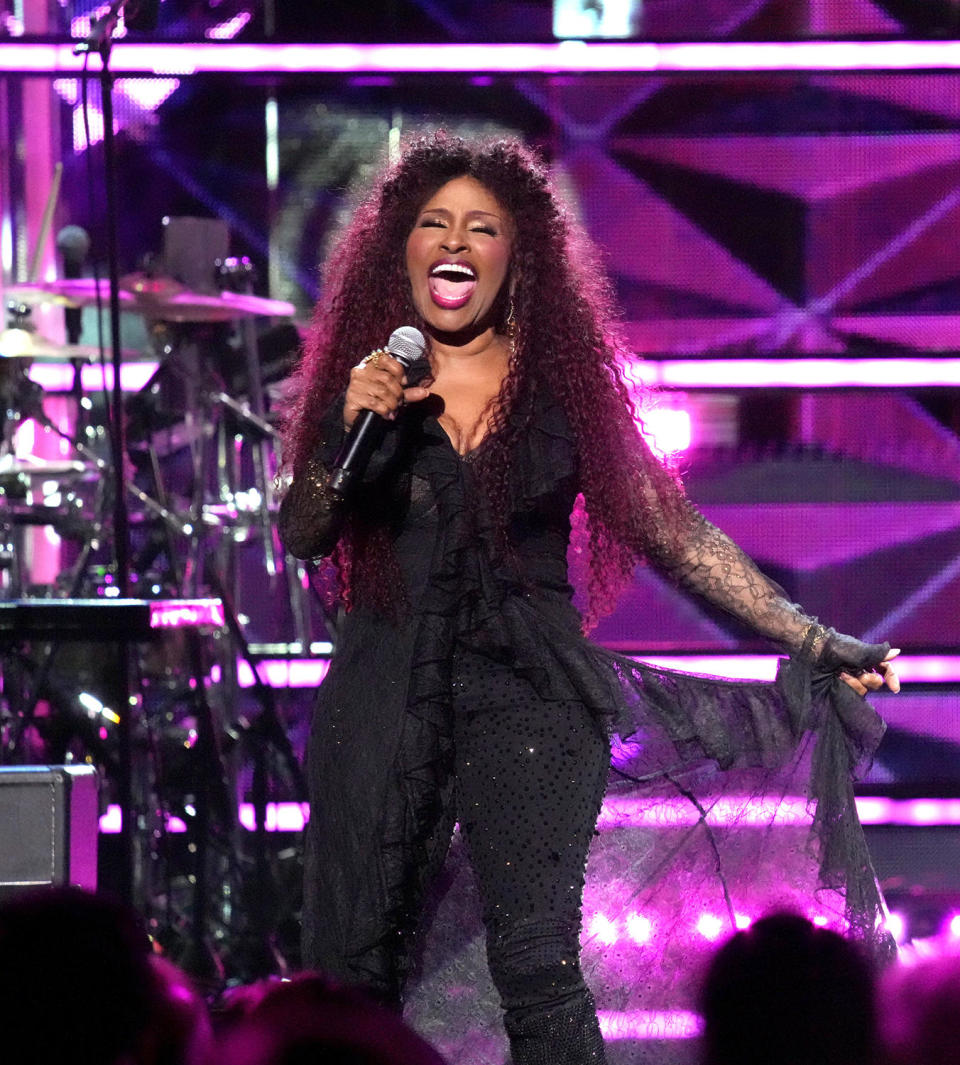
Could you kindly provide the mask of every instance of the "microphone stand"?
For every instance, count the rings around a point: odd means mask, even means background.
[[[110,329],[111,333],[113,382],[109,406],[111,430],[110,437],[113,468],[113,533],[116,570],[115,579],[121,598],[129,597],[130,576],[129,547],[129,520],[123,474],[126,446],[121,378],[122,356],[120,329],[119,269],[117,233],[117,176],[112,89],[113,77],[109,67],[112,40],[125,0],[113,0],[107,12],[93,23],[89,37],[74,48],[76,53],[98,53],[101,61],[100,79],[104,135],[104,158]],[[122,816],[119,846],[118,892],[123,901],[134,902],[134,830],[132,716],[140,704],[139,693],[133,693],[131,650],[129,642],[121,639],[117,645],[118,686],[123,704],[119,706],[117,797]]]

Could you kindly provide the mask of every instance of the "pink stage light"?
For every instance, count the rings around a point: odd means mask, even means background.
[[[236,36],[251,21],[252,15],[250,11],[242,11],[230,19],[204,31],[204,36],[213,40],[229,40]]]
[[[737,680],[759,680],[772,681],[776,677],[779,655],[762,655],[700,654],[696,655],[632,655],[636,660],[683,672],[719,676]],[[903,683],[954,683],[960,680],[960,655],[911,655],[897,657],[897,673]]]
[[[70,365],[59,363],[36,362],[31,364],[28,373],[29,378],[49,393],[68,392],[72,389],[74,371]],[[138,362],[121,364],[121,387],[124,392],[137,392],[144,388],[157,370],[157,361]],[[109,362],[105,367],[95,364],[84,365],[81,370],[81,385],[84,392],[88,394],[104,391],[111,392],[113,387],[113,367]],[[108,350],[107,359],[111,358]]]
[[[270,688],[313,688],[319,685],[325,677],[330,665],[329,659],[314,659],[288,659],[264,660],[257,663],[257,671]],[[241,660],[238,664],[237,676],[240,687],[247,688],[254,686],[256,682],[252,669],[248,663]]]
[[[631,911],[626,918],[626,926],[627,934],[634,943],[641,945],[648,943],[653,937],[653,924],[649,918]]]
[[[683,827],[695,823],[700,816],[685,800],[633,800],[629,802],[622,798],[609,798],[604,801],[598,824],[600,830],[637,827]],[[887,824],[960,825],[960,800],[893,800],[858,796],[856,802],[861,821],[866,825]],[[727,806],[714,804],[708,822],[722,827],[735,823],[742,827],[768,825],[773,804],[758,804],[745,797],[729,798]],[[309,803],[280,802],[268,804],[267,825],[269,831],[301,831],[309,818]],[[781,802],[776,824],[801,825],[810,822],[804,797],[792,797]],[[649,918],[636,914],[627,917],[626,934],[636,942],[644,942],[653,934]],[[110,807],[101,820],[101,831],[109,832],[118,831],[119,807]],[[240,823],[247,826],[253,825],[252,807],[241,804],[239,808]],[[909,812],[912,803],[924,803],[924,821]],[[816,924],[828,924],[829,918],[819,913],[811,918]],[[606,924],[597,926],[597,932],[615,926],[605,917],[601,917]],[[737,915],[738,926],[749,918]]]
[[[898,912],[894,911],[887,916],[884,922],[884,927],[899,945],[905,943],[907,932],[907,924],[904,915]]]
[[[103,141],[105,132],[103,112],[95,105],[91,104],[88,109],[88,114],[85,122],[81,105],[74,106],[72,119],[73,137],[73,147],[75,152],[80,152]],[[118,124],[114,121],[114,132],[118,132]],[[89,145],[87,137],[88,126],[89,128]]]
[[[267,831],[301,832],[309,820],[309,804],[292,802],[267,803],[265,823]],[[99,832],[106,834],[115,834],[120,832],[122,827],[122,812],[119,804],[110,804],[99,819]],[[238,820],[241,826],[250,831],[255,830],[255,811],[252,803],[241,803],[238,808]],[[166,831],[176,833],[183,833],[187,831],[187,826],[183,820],[170,814],[166,817]]]
[[[728,928],[728,922],[714,914],[706,913],[702,913],[697,922],[696,928],[699,934],[709,941],[714,942],[721,937]]]
[[[94,22],[109,13],[111,4],[107,3],[83,14],[73,17],[70,24],[70,36],[75,39],[84,39],[89,37]],[[123,39],[126,35],[126,28],[121,17],[114,31],[113,39]]]
[[[300,803],[268,803],[265,812],[265,831],[302,831],[309,819],[309,805]],[[253,804],[241,803],[238,813],[239,823],[247,830],[254,831],[256,827],[256,813]]]
[[[960,940],[960,913],[954,913],[949,916],[946,924],[947,934],[950,939],[956,940]]]
[[[119,834],[122,829],[122,810],[118,804],[110,804],[99,819],[99,833],[104,834]],[[165,819],[165,831],[174,834],[182,834],[188,831],[186,823],[180,818],[172,815],[167,815]]]
[[[638,420],[641,430],[652,448],[661,455],[674,454],[690,449],[692,437],[692,425],[689,411],[675,407],[663,407],[647,410]]]
[[[669,828],[687,828],[700,822],[701,816],[696,807],[684,798],[624,796],[608,796],[602,806],[597,825],[599,831],[644,827]],[[773,824],[791,826],[809,824],[811,820],[806,798],[802,796],[757,800],[747,795],[721,797],[707,807],[706,823],[718,826],[764,827]]]
[[[222,601],[218,599],[186,599],[182,600],[161,600],[149,602],[150,629],[172,629],[184,627],[207,627],[222,628],[225,624],[225,619]]]
[[[864,825],[904,825],[920,827],[929,826],[960,825],[960,799],[923,798],[919,799],[897,799],[861,796],[856,799],[859,818]]]
[[[700,815],[696,808],[682,798],[646,798],[635,796],[609,796],[603,803],[597,826],[600,831],[636,827],[683,828],[699,823]],[[778,800],[756,800],[747,795],[730,795],[721,798],[708,807],[706,820],[708,824],[719,826],[763,827],[768,825],[799,826],[811,823],[811,817],[805,796],[791,796]],[[870,796],[859,796],[855,799],[860,823],[867,825],[960,826],[960,799],[898,799]]]
[[[679,1010],[666,1011],[613,1011],[599,1010],[598,1015],[601,1032],[605,1041],[634,1040],[662,1040],[685,1039],[697,1036],[702,1028],[700,1018],[692,1012]]]
[[[906,41],[898,40],[671,43],[635,42],[589,42],[570,40],[555,43],[443,44],[245,44],[229,42],[185,43],[123,43],[112,51],[110,65],[115,73],[164,74],[182,75],[205,72],[297,74],[304,73],[543,73],[628,72],[669,73],[775,71],[883,71],[950,70],[960,68],[960,41]],[[84,57],[73,54],[73,44],[53,44],[17,38],[0,44],[0,72],[56,74],[81,71]],[[91,56],[90,68],[98,71],[98,61]]]
[[[738,360],[634,361],[624,367],[627,377],[635,383],[647,383],[665,388],[700,389],[784,387],[823,388],[848,387],[952,387],[960,385],[960,359],[938,359],[838,360],[805,359],[803,368],[796,365],[799,360]],[[28,375],[48,391],[70,391],[73,370],[70,366],[54,363],[33,363]],[[157,369],[157,361],[126,362],[121,369],[124,390],[139,391]],[[85,391],[98,391],[103,387],[100,368],[89,364],[82,372]],[[823,363],[844,363],[842,372],[834,365],[818,368]],[[108,389],[112,387],[112,368],[107,366]],[[647,411],[644,419],[648,421],[653,411]],[[732,375],[724,367],[733,367]]]
[[[619,940],[619,932],[615,923],[601,913],[597,913],[590,919],[587,929],[590,935],[606,946],[611,946]]]
[[[181,81],[177,78],[151,78],[147,79],[119,79],[115,84],[116,91],[121,92],[144,111],[152,111],[159,107],[174,92],[179,88]]]
[[[666,655],[632,656],[639,660],[683,672],[698,673],[735,679],[772,681],[776,675],[779,657],[774,655],[717,655],[670,656]],[[311,687],[320,682],[325,674],[329,663],[325,658],[284,659],[283,669],[278,666],[273,674],[277,678],[276,687]],[[960,656],[956,656],[945,662],[938,657],[935,661],[942,680],[960,679]],[[915,679],[910,672],[912,665],[925,660],[907,656],[898,658],[898,673],[904,681]],[[251,674],[240,664],[241,685],[253,683]]]
[[[775,655],[715,655],[703,654],[701,655],[672,655],[633,656],[636,660],[681,672],[723,677],[736,680],[753,680],[774,681],[780,657]]]

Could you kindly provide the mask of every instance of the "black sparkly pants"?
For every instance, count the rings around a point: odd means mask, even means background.
[[[603,1061],[603,1047],[592,998],[583,981],[578,959],[585,863],[607,780],[610,746],[599,725],[579,702],[541,701],[530,684],[510,670],[471,654],[460,654],[454,672],[454,724],[457,812],[481,892],[489,968],[504,1007],[504,1020],[515,1065],[574,1065]]]

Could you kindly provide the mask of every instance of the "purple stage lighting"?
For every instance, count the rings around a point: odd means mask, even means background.
[[[767,42],[588,42],[570,39],[559,43],[439,44],[250,44],[229,42],[181,43],[120,43],[111,54],[110,67],[115,73],[177,76],[204,72],[297,74],[308,73],[546,73],[625,72],[672,73],[774,71],[882,71],[951,70],[960,68],[960,40],[870,40]],[[73,44],[53,44],[17,38],[0,45],[0,72],[51,74],[79,73],[85,59],[73,54]]]

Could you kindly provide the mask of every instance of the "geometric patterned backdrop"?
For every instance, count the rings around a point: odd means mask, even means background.
[[[512,127],[543,146],[614,276],[631,348],[648,356],[889,355],[955,352],[960,345],[960,278],[955,239],[959,221],[960,83],[949,75],[652,78],[634,75],[511,79],[464,87],[431,80],[433,99],[455,99],[456,109],[425,111],[422,80],[315,92],[283,111],[288,196],[277,220],[284,233],[302,232],[313,250],[343,205],[337,188],[380,154],[389,125],[442,124],[454,129],[491,128],[499,115],[513,115]],[[724,447],[697,446],[689,453],[687,480],[692,497],[803,604],[839,628],[892,639],[903,648],[960,645],[960,624],[954,610],[960,530],[960,443],[954,394],[881,391],[735,395],[727,408]],[[598,638],[628,648],[731,645],[731,627],[662,591],[656,579],[645,573],[615,616],[601,625]],[[402,104],[385,118],[384,95],[397,96]]]

